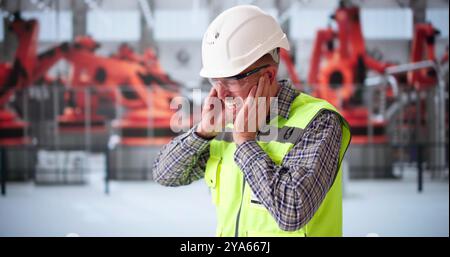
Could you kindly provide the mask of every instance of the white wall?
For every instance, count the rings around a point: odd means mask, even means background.
[[[158,42],[159,55],[161,64],[168,73],[176,80],[188,86],[193,87],[199,86],[201,82],[201,78],[199,74],[201,67],[201,41],[196,41],[176,42],[170,41],[172,42]],[[177,60],[177,55],[183,48],[189,55],[189,62],[184,64]]]

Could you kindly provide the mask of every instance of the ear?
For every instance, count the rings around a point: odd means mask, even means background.
[[[270,84],[272,84],[276,78],[277,70],[277,68],[273,66],[269,66],[271,67],[268,67],[265,73],[268,75],[270,82]]]

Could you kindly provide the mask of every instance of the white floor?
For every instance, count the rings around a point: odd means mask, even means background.
[[[422,193],[418,193],[417,188],[417,184],[415,180],[400,181],[350,181],[347,189],[347,193],[344,199],[344,236],[366,236],[369,234],[383,236],[449,236],[449,186],[448,181],[440,182],[425,181]]]
[[[68,235],[93,236],[214,236],[215,218],[214,209],[210,201],[208,190],[203,181],[196,182],[189,186],[176,188],[166,188],[152,182],[112,182],[110,196],[103,194],[103,185],[100,174],[91,176],[89,184],[82,186],[37,186],[31,183],[9,183],[7,197],[0,197],[0,236],[64,236]],[[415,179],[409,179],[405,181],[351,181],[347,184],[344,202],[344,236],[355,236],[377,235],[382,236],[449,236],[449,187],[448,180],[440,182],[425,181],[423,193],[417,193]]]

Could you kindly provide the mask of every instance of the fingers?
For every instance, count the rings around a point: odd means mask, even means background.
[[[244,103],[242,107],[237,115],[235,122],[235,130],[243,132],[256,132],[259,128],[265,124],[268,111],[270,108],[270,97],[271,87],[269,76],[265,74],[259,78],[258,84],[251,88]]]
[[[269,79],[267,75],[268,74],[265,74],[261,77],[263,77],[263,84],[264,88],[263,89],[262,96],[267,96],[268,94],[269,83],[270,83]]]
[[[241,110],[245,112],[245,110],[250,108],[253,104],[252,102],[255,96],[255,92],[257,91],[257,86],[254,86],[249,92],[248,96],[247,97],[243,103]]]
[[[255,101],[257,99],[256,96],[258,88],[258,86],[254,86],[250,91],[248,97],[246,99],[244,104],[244,108],[250,109],[255,107],[256,104]]]
[[[209,93],[208,97],[217,97],[217,91],[215,87],[212,87],[212,88]]]
[[[266,114],[269,111],[270,107],[270,97],[271,99],[270,93],[270,89],[272,85],[271,85],[269,76],[266,74],[265,73],[266,79],[266,83],[264,95],[266,98]]]
[[[254,97],[255,97],[256,92],[258,87],[257,86],[253,86],[249,93],[249,96]]]
[[[255,96],[257,98],[261,96],[264,89],[265,77],[263,76],[259,78],[258,85]]]
[[[267,74],[264,74],[259,80],[258,87],[258,91],[256,92],[255,99],[256,100],[258,104],[266,104],[261,108],[263,109],[267,112],[269,108],[270,104],[270,94],[269,96],[270,90],[270,80]],[[259,98],[263,97],[263,99]],[[258,109],[260,109],[259,106]]]
[[[213,86],[205,100],[205,109],[207,110],[211,110],[213,107],[213,100],[216,96],[217,98],[217,91]]]
[[[258,89],[256,86],[250,91],[249,97],[246,99],[245,110],[244,108],[245,114],[245,127],[246,131],[251,132],[256,132],[257,128],[257,102],[256,93]]]

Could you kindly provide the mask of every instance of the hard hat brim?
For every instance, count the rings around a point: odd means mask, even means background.
[[[199,75],[202,77],[207,78],[221,78],[234,76],[240,73],[264,55],[265,54],[256,57],[256,58],[248,60],[246,64],[234,69],[229,69],[217,70],[211,71],[213,70],[208,70],[203,67],[200,71]],[[269,50],[271,50],[278,47],[283,48],[288,51],[290,50],[289,41],[288,43],[287,37],[283,32],[283,35],[279,41],[272,45],[274,46]]]

